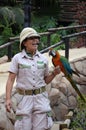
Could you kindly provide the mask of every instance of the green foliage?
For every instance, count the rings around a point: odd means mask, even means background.
[[[20,45],[19,41],[16,41],[12,46],[12,56],[13,56],[20,51],[19,48],[19,43]]]
[[[8,26],[3,26],[3,30],[0,37],[0,45],[2,45],[7,42],[9,41],[9,37],[13,36],[12,30],[13,29]],[[0,56],[7,55],[7,48],[0,50]]]
[[[22,6],[21,5],[21,8],[15,7],[11,8],[13,7],[1,7],[0,10],[0,17],[2,20],[0,22],[0,35],[1,33],[0,40],[0,45],[1,45],[9,41],[9,38],[14,36],[19,35],[19,34],[23,27],[24,21],[24,13],[22,9],[21,10]],[[32,27],[38,31],[39,32],[44,32],[48,30],[46,29],[57,27],[57,18],[56,18],[51,15],[46,15],[46,16],[39,14],[38,16],[37,13],[34,11],[32,11],[31,16],[31,27]],[[41,43],[39,47],[39,50],[43,50],[41,49],[48,47],[50,45],[52,45],[60,41],[61,40],[61,36],[63,36],[69,34],[69,32],[67,31],[58,31],[58,32],[52,35],[50,41],[51,39],[51,43],[48,43],[47,38],[46,36],[42,36],[40,41]],[[18,44],[16,44],[17,45],[12,47],[13,51],[12,49],[13,55],[18,51]],[[65,45],[62,45],[56,48],[57,49],[65,49],[64,46]],[[56,4],[58,0],[57,0],[54,2],[54,6],[56,1]],[[53,1],[54,0],[49,1],[52,3]],[[46,2],[46,0],[45,0],[45,4]],[[50,7],[52,5],[51,3]],[[37,2],[39,2],[38,0]]]
[[[8,42],[10,37],[13,36],[14,36],[12,32],[12,28],[8,26],[6,26],[2,25],[4,26],[0,25],[0,27],[3,27],[3,29],[1,33],[0,41],[0,45],[4,43],[4,42]],[[2,42],[2,43],[1,44],[1,42]]]
[[[15,23],[15,17],[12,11],[9,7],[1,7],[0,10],[0,18],[3,20],[0,20],[0,24],[2,24],[8,26],[8,24],[12,24]]]
[[[22,25],[24,24],[24,13],[22,9],[17,7],[14,7],[12,10],[12,11],[15,16],[15,21],[19,26],[19,24]]]
[[[56,20],[54,17],[46,16],[39,17],[41,16],[36,16],[32,15],[32,23],[31,21],[32,25],[31,26],[37,30],[37,31],[41,33],[42,32],[46,32],[49,28],[53,28],[56,27],[56,23],[57,25]],[[49,43],[51,44],[47,43],[47,37],[46,36],[42,36],[41,39],[41,43],[39,47],[39,50],[43,50],[41,49],[48,47],[48,45],[51,45],[55,44],[55,43],[60,41],[60,36],[57,32],[57,34],[53,34],[51,37],[51,43]]]
[[[13,7],[1,7],[0,10],[0,17],[2,20],[0,22],[1,25],[6,26],[10,26],[11,27],[14,34],[18,34],[21,30],[22,27],[24,23],[24,13],[22,9],[17,7],[11,8]]]
[[[78,105],[76,109],[75,110],[74,115],[72,120],[71,125],[70,127],[74,130],[86,130],[86,103],[84,103],[79,97],[78,101]],[[84,97],[86,101],[86,94]]]
[[[2,16],[2,20],[0,22],[0,30],[1,28],[0,35],[1,33],[0,41],[3,41],[2,43],[7,42],[9,41],[9,37],[13,36],[11,25],[15,23],[14,16],[12,12],[13,11],[8,10],[10,9],[6,7],[4,7],[0,9],[0,16]],[[2,39],[3,39],[4,40],[2,40]]]
[[[39,32],[45,32],[50,28],[55,28],[57,24],[56,19],[53,17],[48,16],[44,16],[40,17],[42,16],[36,16],[38,15],[34,16],[36,15],[32,15],[32,23],[31,21],[32,25],[31,26],[37,30]],[[47,37],[46,36],[42,36],[41,39],[41,44],[39,46],[39,50],[41,50],[47,47],[49,46],[47,45],[52,45],[59,42],[61,39],[61,35],[63,34],[64,36],[64,32],[65,32],[65,36],[66,34],[67,33],[64,31],[60,31],[59,32],[52,34],[50,38],[51,39],[51,43],[49,43],[51,44],[47,43]],[[62,45],[56,48],[57,49],[65,49],[64,45]]]
[[[11,5],[10,7],[6,6],[0,8],[0,17],[2,20],[0,22],[0,35],[1,33],[0,40],[0,45],[1,45],[8,42],[10,37],[12,37],[18,35],[19,35],[19,34],[23,27],[24,21],[24,12],[22,8],[23,4],[24,4],[22,0],[20,3],[21,3],[21,7],[19,4],[17,7],[16,3],[16,0],[5,0],[5,1],[3,0],[3,3],[9,3],[6,5]],[[54,1],[52,0],[48,0],[50,1],[43,0],[41,4],[41,1],[33,1],[33,3],[34,7],[36,3],[37,6],[37,2],[39,6],[40,4],[40,8],[42,8],[44,12],[45,7],[49,12],[51,14],[46,14],[46,17],[45,15],[41,15],[41,12],[40,14],[34,10],[31,11],[31,27],[32,27],[38,31],[39,32],[43,32],[47,31],[47,29],[56,27],[57,26],[57,22],[55,18],[50,12],[53,12],[55,8],[52,7],[57,7],[58,5],[58,0]],[[48,47],[48,46],[56,43],[60,41],[60,35],[62,35],[58,33],[51,35],[51,43],[47,43],[48,41],[47,42],[47,37],[45,36],[41,37],[41,43],[39,47],[39,50],[42,50],[44,48]],[[13,44],[12,49],[13,49],[12,51],[13,55],[19,51],[18,48],[17,43],[15,47]],[[6,54],[6,49],[5,52],[3,48],[3,54],[1,50],[1,55]],[[43,7],[43,8],[41,7],[42,5]],[[58,8],[55,9],[58,10]],[[58,12],[57,10],[56,13]],[[14,6],[15,4],[16,6]],[[46,6],[47,4],[47,8]],[[15,7],[12,7],[13,6]]]
[[[0,22],[0,36],[1,34],[0,39],[0,45],[2,45],[8,42],[9,42],[10,37],[12,37],[18,35],[23,27],[24,19],[24,15],[23,10],[19,9],[21,8],[13,7],[15,8],[9,7],[1,7],[0,10],[0,17],[2,20]],[[16,44],[12,46],[12,51],[13,55],[19,51],[19,47],[18,44]],[[7,55],[8,51],[7,53],[7,48],[3,48],[5,49],[0,50],[0,56]]]
[[[32,17],[31,20],[31,26],[37,30],[39,32],[44,32],[48,29],[51,28],[56,27],[56,22],[55,18],[48,16],[41,16],[43,17],[35,15],[34,14],[30,17]]]
[[[12,10],[13,14],[14,12],[15,18],[15,23],[11,26],[14,34],[19,34],[23,27],[24,23],[24,13],[22,9],[17,7],[14,7]]]
[[[61,39],[59,34],[57,33],[53,34],[52,33],[51,39],[51,43],[54,44],[60,41]]]
[[[60,36],[59,32],[56,33],[51,36],[51,45],[53,45],[61,41],[61,34]],[[55,48],[57,50],[64,50],[65,49],[65,45],[61,45]]]

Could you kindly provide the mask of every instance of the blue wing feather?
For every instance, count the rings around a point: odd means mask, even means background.
[[[68,73],[72,75],[72,69],[67,59],[63,56],[62,57],[61,55],[60,60],[62,63],[65,69]]]

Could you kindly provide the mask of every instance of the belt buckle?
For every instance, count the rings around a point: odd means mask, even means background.
[[[34,95],[39,94],[40,93],[40,89],[35,89],[32,91]]]
[[[32,89],[32,96],[34,94],[35,95],[36,94],[34,89],[33,91]]]

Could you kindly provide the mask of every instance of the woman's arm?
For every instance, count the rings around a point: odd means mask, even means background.
[[[46,84],[48,84],[53,80],[55,76],[61,72],[60,67],[58,65],[53,71],[52,73],[46,76],[45,76],[44,80],[45,79]]]
[[[11,106],[12,105],[11,102],[11,94],[13,86],[15,80],[16,74],[10,72],[8,78],[6,86],[6,110],[10,112]]]

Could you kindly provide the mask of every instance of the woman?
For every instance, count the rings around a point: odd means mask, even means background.
[[[48,61],[38,50],[38,46],[40,43],[40,35],[32,28],[26,27],[28,28],[24,28],[20,34],[20,48],[21,52],[17,54],[13,57],[9,71],[9,74],[6,86],[6,109],[9,113],[11,111],[12,105],[11,98],[11,94],[13,86],[16,77],[16,89],[19,95],[22,95],[22,99],[19,103],[16,110],[16,116],[17,118],[15,122],[15,130],[50,130],[50,127],[51,129],[53,123],[49,113],[50,113],[51,109],[48,97],[48,93],[46,91],[46,87],[45,89],[46,84],[50,83],[56,75],[60,73],[60,71],[59,67],[55,68],[52,74],[49,74]]]

